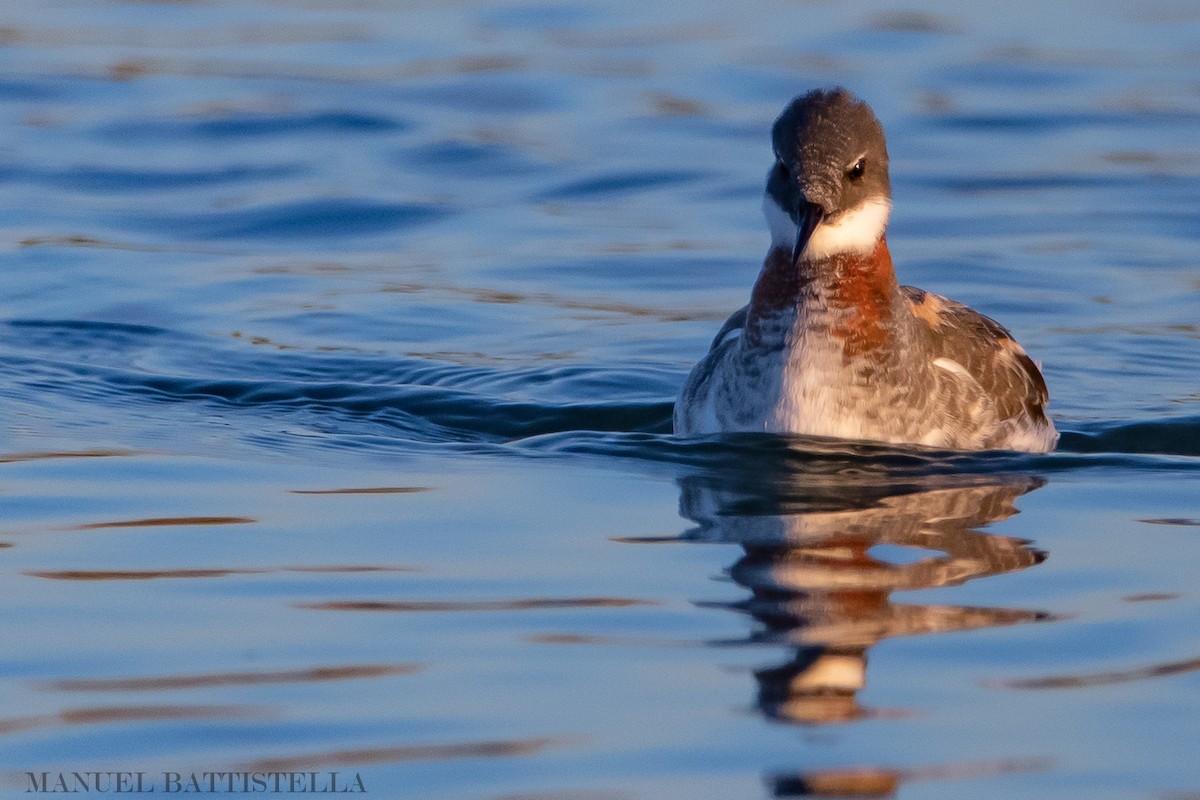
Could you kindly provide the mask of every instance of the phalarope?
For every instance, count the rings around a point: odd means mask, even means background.
[[[794,99],[773,125],[774,163],[768,176],[763,206],[773,240],[747,306],[733,314],[719,331],[708,354],[692,369],[675,406],[674,429],[680,435],[743,431],[765,431],[967,450],[1002,449],[1047,452],[1059,437],[1045,410],[1049,395],[1040,370],[1002,325],[958,302],[897,282],[885,236],[892,204],[884,130],[870,107],[842,88],[813,91]]]

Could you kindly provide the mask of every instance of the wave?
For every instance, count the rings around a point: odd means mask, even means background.
[[[184,407],[200,418],[217,413],[255,445],[284,449],[295,445],[293,431],[303,429],[326,446],[395,451],[443,446],[531,456],[562,456],[626,460],[684,467],[692,471],[740,469],[803,472],[808,476],[887,473],[890,479],[905,475],[990,474],[1017,471],[1051,472],[1093,467],[1200,470],[1200,417],[1082,423],[1064,431],[1058,452],[1044,455],[1000,452],[964,453],[792,436],[745,434],[683,439],[670,435],[674,391],[683,374],[657,363],[538,365],[515,368],[447,363],[424,358],[270,351],[227,344],[151,326],[78,321],[20,320],[8,322],[0,342],[6,376],[0,396],[61,406],[71,402],[89,403],[92,416],[135,409],[152,418],[164,404]]]
[[[1183,417],[1140,421],[1098,422],[1087,423],[1078,430],[1064,432],[1060,444],[1060,450],[1081,453],[1117,453],[1200,457],[1200,416]]]
[[[447,209],[427,204],[386,202],[357,198],[318,198],[277,204],[254,206],[237,210],[194,214],[166,214],[156,217],[140,214],[134,219],[124,220],[128,224],[155,230],[179,238],[209,240],[248,239],[313,239],[381,234],[426,224],[445,218],[450,213]]]

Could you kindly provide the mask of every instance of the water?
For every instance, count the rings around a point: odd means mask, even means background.
[[[46,3],[12,3],[0,13],[0,420],[0,597],[0,787],[28,797],[29,773],[130,770],[170,797],[167,773],[320,771],[377,797],[567,799],[784,797],[1195,798],[1200,610],[1193,572],[1200,554],[1200,338],[1197,14],[1187,3],[876,7],[865,4],[457,4],[450,8],[394,3]],[[889,240],[903,281],[957,298],[1004,321],[1044,366],[1063,440],[1054,455],[938,454],[750,436],[682,443],[668,435],[672,397],[725,315],[744,302],[768,238],[758,212],[770,120],[794,93],[839,82],[872,102],[889,132],[896,206]]]

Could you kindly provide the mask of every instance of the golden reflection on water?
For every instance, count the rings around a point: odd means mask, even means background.
[[[218,525],[250,524],[259,521],[253,518],[237,516],[188,516],[180,517],[146,518],[88,523],[73,526],[68,530],[96,530],[114,528],[127,528]]]
[[[46,571],[26,571],[21,574],[26,576],[54,580],[95,581],[114,580],[118,581],[139,580],[149,580],[165,578],[206,578],[225,577],[233,575],[258,574],[266,570],[243,568],[199,568],[190,569],[177,569],[149,570],[68,570]]]
[[[492,288],[413,282],[398,283],[394,282],[382,288],[383,292],[410,294],[439,294],[478,303],[508,305],[512,304],[539,305],[566,311],[591,312],[649,319],[666,322],[720,319],[721,312],[715,310],[699,311],[692,309],[684,311],[668,310],[652,305],[640,305],[604,298],[589,298],[545,292],[525,292],[499,291]],[[703,249],[684,242],[676,242],[670,249]]]
[[[759,623],[750,642],[783,643],[796,647],[789,661],[756,671],[759,709],[770,719],[808,725],[850,721],[883,713],[862,708],[856,698],[866,682],[869,649],[886,638],[1000,626],[1049,619],[1045,613],[1021,609],[897,603],[891,593],[944,587],[1028,568],[1045,559],[1027,540],[985,533],[977,529],[1015,514],[1015,499],[1041,485],[1041,480],[1020,476],[974,481],[967,485],[926,487],[855,484],[840,480],[826,485],[773,487],[760,478],[742,485],[693,476],[682,480],[681,514],[697,523],[688,539],[741,544],[745,554],[728,570],[733,580],[750,591],[750,597],[729,606]],[[887,545],[892,552],[911,554],[913,558],[891,562],[874,549]]]
[[[209,688],[214,687],[339,681],[412,674],[420,671],[424,665],[411,663],[395,664],[361,664],[316,667],[287,670],[224,672],[143,677],[79,679],[64,679],[40,683],[40,688],[58,692],[131,691],[152,691]]]
[[[413,612],[469,612],[516,611],[575,608],[620,608],[634,606],[656,605],[655,601],[617,597],[581,597],[577,598],[525,598],[505,600],[451,601],[415,600],[389,601],[331,601],[301,604],[296,607],[315,610]]]
[[[139,580],[217,578],[241,575],[258,575],[274,573],[303,573],[326,574],[421,572],[420,568],[403,566],[373,565],[352,565],[307,565],[280,567],[180,568],[148,570],[42,570],[21,572],[26,576],[52,580],[91,581],[120,581]]]
[[[119,723],[172,720],[258,718],[271,715],[270,709],[261,706],[243,705],[124,705],[67,709],[55,713],[23,717],[0,718],[0,735],[19,733],[37,729],[84,725],[99,725]]]
[[[298,755],[261,759],[239,766],[238,769],[251,772],[284,772],[360,766],[372,764],[488,758],[508,758],[535,755],[552,746],[565,744],[567,740],[547,737],[511,740],[491,740],[437,744],[407,745],[324,751]]]
[[[64,236],[49,235],[28,237],[19,241],[18,245],[25,248],[36,247],[48,247],[59,248],[68,247],[110,249],[134,252],[170,252],[167,248],[105,240],[83,235],[74,235]]]
[[[402,494],[432,491],[434,487],[416,486],[380,486],[378,487],[356,487],[332,489],[295,489],[290,491],[294,494],[305,495],[343,495],[366,494]]]
[[[146,455],[145,451],[121,449],[98,449],[96,450],[64,451],[35,451],[0,453],[0,463],[9,463],[57,459],[124,457]]]
[[[1055,676],[997,682],[993,685],[1005,688],[1031,690],[1056,689],[1072,689],[1135,682],[1200,671],[1200,657],[1185,660],[1160,663],[1132,669]]]

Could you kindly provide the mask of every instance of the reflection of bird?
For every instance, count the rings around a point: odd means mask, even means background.
[[[675,432],[683,435],[737,431],[766,431],[961,449],[1007,449],[1043,452],[1052,449],[1058,436],[1045,411],[1049,393],[1038,369],[1004,327],[964,305],[897,282],[885,236],[891,204],[887,151],[882,127],[869,107],[842,89],[811,92],[792,101],[772,128],[775,162],[768,177],[764,207],[774,240],[746,307],[735,313],[718,333],[707,356],[693,368],[676,404]]]
[[[806,498],[789,503],[786,514],[764,508],[762,482],[718,482],[695,476],[682,479],[681,513],[698,524],[688,539],[741,544],[746,554],[729,569],[732,579],[752,592],[748,599],[728,606],[753,617],[762,625],[751,641],[793,644],[797,653],[788,663],[758,671],[760,708],[772,718],[809,723],[844,721],[863,715],[855,696],[865,683],[867,650],[883,638],[997,626],[1046,618],[1038,612],[1014,609],[898,604],[889,599],[894,590],[916,590],[955,585],[974,578],[1011,572],[1037,564],[1045,557],[1025,540],[979,532],[975,529],[1016,514],[1015,498],[1041,485],[1040,479],[1010,476],[953,486],[932,482],[930,488],[898,487],[892,495],[884,484],[865,488],[830,483],[803,487]],[[875,547],[906,548],[915,557],[889,563]],[[777,487],[764,490],[778,500]]]

